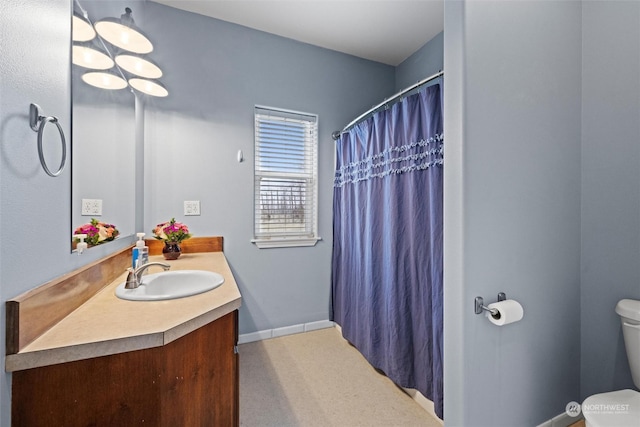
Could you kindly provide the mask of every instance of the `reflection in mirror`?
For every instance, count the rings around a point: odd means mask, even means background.
[[[87,240],[90,248],[92,244],[106,242],[114,235],[103,230],[102,236],[93,237],[98,227],[91,228],[91,219],[114,226],[121,237],[134,234],[135,211],[134,207],[135,171],[135,125],[134,96],[129,89],[113,90],[104,90],[86,83],[83,79],[83,74],[97,70],[78,65],[77,55],[82,55],[89,61],[101,60],[107,64],[99,68],[111,68],[113,61],[96,35],[92,39],[84,42],[74,42],[72,55],[76,58],[72,67],[72,211],[71,219],[72,233],[84,226],[83,232],[89,231]],[[124,10],[124,6],[114,4],[120,2],[80,2],[76,0],[74,4],[74,14],[88,17],[90,21]],[[72,38],[77,38],[78,25],[72,31]],[[78,50],[89,48],[94,50],[82,52]]]
[[[117,238],[131,236],[135,233],[136,143],[135,95],[133,88],[157,96],[167,96],[167,91],[159,82],[146,79],[160,77],[162,73],[149,57],[135,54],[148,52],[153,46],[137,27],[134,18],[135,10],[143,8],[143,0],[111,1],[73,0],[72,61],[72,204],[71,225],[73,234],[81,233],[89,235],[86,240],[89,246],[106,243]],[[134,45],[122,44],[108,32],[116,28],[127,32],[126,40],[134,41],[133,34],[141,36]],[[137,76],[144,77],[134,85],[130,79]],[[145,51],[138,51],[137,47],[142,45]]]

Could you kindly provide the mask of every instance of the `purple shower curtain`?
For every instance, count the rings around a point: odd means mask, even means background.
[[[442,319],[443,297],[443,217],[443,132],[440,83],[423,89],[353,127],[336,142],[337,162],[334,186],[334,224],[332,278],[333,320],[342,327],[343,336],[357,348],[374,367],[381,370],[398,385],[416,389],[434,402],[436,414],[443,418],[443,323]]]

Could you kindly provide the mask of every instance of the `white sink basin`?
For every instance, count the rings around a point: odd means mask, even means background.
[[[115,292],[117,297],[127,300],[140,301],[151,301],[175,299],[194,295],[209,291],[223,284],[224,279],[220,274],[208,271],[194,270],[177,270],[151,274],[143,276],[140,286],[134,289],[124,289],[125,283],[118,285]]]

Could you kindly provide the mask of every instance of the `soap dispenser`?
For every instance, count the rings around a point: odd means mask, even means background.
[[[145,244],[144,239],[145,233],[137,233],[136,235],[138,239],[133,250],[132,267],[135,269],[139,267],[148,263],[148,248]]]
[[[82,254],[82,253],[88,246],[86,242],[84,240],[87,236],[87,234],[77,234],[73,236],[79,240],[79,241],[76,245],[76,250],[78,255]]]

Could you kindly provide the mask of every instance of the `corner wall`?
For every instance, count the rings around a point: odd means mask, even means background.
[[[640,1],[588,1],[583,3],[583,48],[582,111],[582,182],[581,307],[581,400],[592,394],[627,388],[634,388],[625,349],[619,316],[614,311],[617,301],[623,298],[640,299]]]
[[[422,80],[443,70],[444,54],[444,33],[440,32],[417,51],[396,67],[395,74],[395,89],[396,93]]]
[[[357,115],[393,92],[394,68],[222,21],[148,2],[145,11],[146,32],[153,35],[156,47],[154,59],[165,67],[163,81],[170,91],[169,98],[148,100],[145,107],[145,229],[149,230],[157,223],[173,217],[186,222],[195,235],[224,235],[225,252],[243,296],[239,322],[240,333],[244,334],[329,319],[332,234],[332,204],[335,144],[330,133],[341,128]],[[259,249],[253,244],[253,180],[254,122],[253,111],[255,104],[319,114],[319,235],[323,238],[315,247]],[[183,200],[201,200],[201,216],[182,217]],[[245,160],[241,164],[236,161],[237,150],[243,150]]]
[[[580,330],[580,202],[581,4],[577,2],[445,1],[445,126],[447,163],[445,169],[445,350],[445,418],[447,426],[532,426],[563,412],[568,402],[579,399]],[[481,296],[491,303],[501,290],[524,306],[524,320],[499,328],[473,312],[474,297]]]

